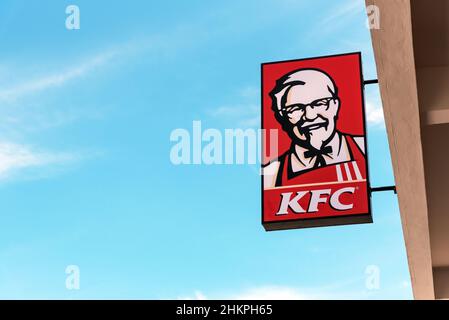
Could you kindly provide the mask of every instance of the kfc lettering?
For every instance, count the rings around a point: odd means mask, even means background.
[[[298,191],[292,199],[293,192],[281,193],[281,199],[282,197],[280,208],[276,215],[287,215],[289,207],[294,213],[311,213],[318,212],[318,206],[320,203],[327,204],[329,199],[331,207],[337,210],[342,211],[349,210],[353,208],[353,203],[345,204],[342,203],[340,197],[343,193],[347,193],[354,194],[355,190],[354,186],[349,188],[343,188],[338,190],[332,194],[330,189],[308,191]],[[305,207],[308,210],[306,210],[300,205],[300,201],[308,195],[310,195]]]
[[[262,221],[266,230],[271,230],[352,223],[371,222],[366,139],[364,112],[363,84],[360,52],[335,56],[262,64],[262,129],[279,129],[279,149],[275,155],[263,159],[262,195],[263,205]],[[262,156],[268,147],[267,140],[262,143]]]

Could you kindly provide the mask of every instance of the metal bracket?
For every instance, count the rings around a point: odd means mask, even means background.
[[[396,194],[397,194],[396,186],[385,186],[383,187],[378,187],[370,188],[370,193],[375,192],[389,191],[393,191],[395,195]]]
[[[377,84],[379,83],[378,79],[374,79],[370,80],[367,80],[362,83],[365,85],[373,84]]]

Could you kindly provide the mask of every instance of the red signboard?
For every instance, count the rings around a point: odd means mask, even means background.
[[[360,52],[340,55],[297,60],[266,63],[262,64],[262,127],[264,131],[262,147],[262,222],[266,230],[275,230],[321,226],[371,222],[369,185],[363,82]]]

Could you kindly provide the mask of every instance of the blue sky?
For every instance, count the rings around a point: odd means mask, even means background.
[[[365,79],[376,78],[374,59],[362,1],[292,1],[136,1],[43,1],[5,0],[0,3],[0,236],[0,298],[79,299],[253,298],[408,299],[412,297],[405,251],[396,197],[389,193],[373,195],[374,224],[323,228],[266,233],[260,224],[260,178],[257,165],[173,165],[170,161],[170,133],[177,128],[191,129],[193,120],[201,120],[203,128],[258,128],[260,63],[264,62],[357,51],[362,51]],[[394,184],[377,85],[367,88],[371,182],[377,186]],[[79,5],[81,15],[81,30],[65,29],[65,7],[70,4]],[[76,264],[80,269],[80,290],[66,290],[65,267]],[[380,269],[380,288],[373,290],[366,289],[366,268],[373,265]]]

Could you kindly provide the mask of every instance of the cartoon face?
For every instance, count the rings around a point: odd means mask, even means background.
[[[336,129],[336,121],[340,104],[337,94],[337,89],[332,79],[322,71],[310,69],[302,69],[294,72],[281,78],[272,94],[274,98],[274,107],[278,113],[277,118],[295,139],[297,143],[307,147],[312,147],[318,150],[331,139]]]

